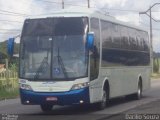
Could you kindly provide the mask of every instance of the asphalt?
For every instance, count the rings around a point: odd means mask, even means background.
[[[123,97],[121,98],[111,100],[111,102],[109,106],[105,109],[100,111],[96,110],[94,106],[65,106],[63,107],[57,106],[50,112],[45,113],[41,111],[39,106],[25,106],[20,104],[20,99],[16,99],[6,100],[0,101],[0,120],[159,120],[160,110],[160,80],[152,80],[151,88],[149,91],[145,91],[141,100],[125,100]]]
[[[160,120],[160,98],[159,100],[153,101],[149,103],[141,105],[135,108],[122,112],[118,114],[85,114],[81,114],[59,115],[54,116],[48,113],[46,114],[33,114],[27,115],[9,114],[2,114],[0,118],[2,119],[0,120]]]
[[[101,120],[160,120],[160,98],[159,100],[153,101],[149,103],[142,105],[139,106],[135,108],[131,109],[127,111],[121,112],[122,113],[112,115],[107,117],[107,116],[102,118]]]

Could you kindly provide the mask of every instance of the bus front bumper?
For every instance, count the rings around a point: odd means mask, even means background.
[[[85,104],[90,103],[89,96],[89,87],[85,88],[76,90],[73,90],[65,92],[55,92],[57,93],[49,92],[37,92],[25,90],[24,89],[20,89],[20,93],[21,103],[26,105],[29,104],[35,105],[46,104],[61,105],[65,105],[82,104],[82,103]],[[47,98],[56,98],[56,100],[51,100]]]

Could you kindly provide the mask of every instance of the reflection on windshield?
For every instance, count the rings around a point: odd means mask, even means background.
[[[87,36],[78,35],[74,35],[76,36],[56,36],[52,38],[50,37],[26,37],[24,38],[24,42],[21,49],[25,52],[22,53],[25,54],[21,58],[21,70],[20,74],[25,78],[40,79],[73,79],[75,78],[87,76],[87,54],[85,46],[85,37]],[[51,59],[51,55],[52,57],[52,62]]]
[[[69,80],[87,76],[87,64],[88,54],[86,48],[86,35],[88,31],[88,18],[84,17],[68,17],[62,18],[58,17],[58,18],[33,19],[29,19],[25,21],[23,29],[21,41],[20,58],[20,78],[22,78],[32,80]]]
[[[85,44],[83,40],[84,39],[83,37],[85,36],[56,36],[58,37],[54,37],[53,46],[53,75],[52,73],[53,78],[59,79],[60,78],[68,78],[66,77],[72,78],[83,77],[87,75],[87,62],[86,53],[87,55],[85,48]]]
[[[45,74],[46,73],[48,68],[49,68],[48,59],[46,56],[41,63],[36,73],[35,74],[34,79],[35,79],[39,78],[40,74],[41,73]]]
[[[21,46],[22,54],[23,54],[20,60],[20,75],[24,77],[25,78],[46,78],[46,79],[50,78],[50,70],[49,66],[51,65],[51,37],[47,36],[48,37],[27,37],[23,38],[24,40],[24,41]]]

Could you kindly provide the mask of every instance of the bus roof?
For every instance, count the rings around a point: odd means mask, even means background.
[[[79,8],[74,9],[76,8],[71,8],[58,10],[53,12],[54,13],[50,13],[47,15],[47,18],[56,17],[93,17],[108,21],[114,23],[125,26],[140,30],[144,31],[148,31],[147,30],[139,26],[134,25],[120,21],[114,18],[113,16],[107,15],[103,12],[97,9],[87,8],[81,8],[77,7]],[[34,20],[36,18],[45,17],[46,17],[46,14],[40,14],[42,15],[38,15],[37,17],[34,16]]]

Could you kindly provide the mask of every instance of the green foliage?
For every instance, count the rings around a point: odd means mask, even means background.
[[[8,79],[4,80],[1,80],[0,78],[0,100],[5,99],[15,98],[18,97],[19,93],[18,83],[18,79],[6,80]],[[9,84],[6,83],[9,82]]]
[[[18,65],[15,63],[11,63],[9,66],[9,70],[13,71],[18,72]]]
[[[153,71],[154,73],[158,73],[159,72],[160,62],[159,64],[159,59],[158,58],[154,58],[153,61]]]
[[[5,40],[4,42],[0,42],[0,52],[2,56],[1,55],[1,59],[3,59],[7,58],[7,44]]]
[[[7,53],[7,40],[3,42],[0,42],[0,55],[1,55],[0,59],[4,59],[8,58],[9,60],[9,57]],[[18,54],[19,52],[19,43],[15,43],[14,46],[14,54]]]
[[[9,91],[5,89],[0,89],[0,100],[6,99],[17,98],[19,94],[19,89],[17,88],[11,91]]]

